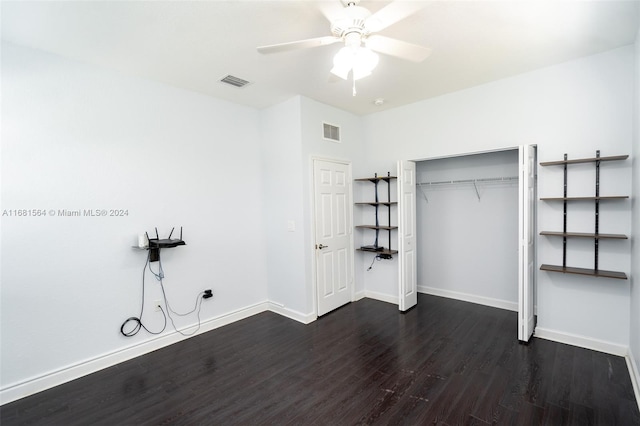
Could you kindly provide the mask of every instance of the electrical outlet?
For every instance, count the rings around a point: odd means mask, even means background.
[[[161,311],[162,300],[155,300],[154,303],[155,311]]]

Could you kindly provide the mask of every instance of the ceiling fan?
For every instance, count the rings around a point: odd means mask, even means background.
[[[407,17],[424,7],[424,2],[412,1],[396,1],[391,3],[373,14],[363,7],[359,6],[360,0],[341,0],[344,7],[336,16],[328,17],[332,35],[272,45],[257,47],[258,52],[265,54],[274,53],[297,49],[309,48],[333,44],[339,42],[344,42],[344,46],[334,57],[331,73],[346,80],[350,71],[354,81],[369,75],[378,63],[378,55],[373,51],[415,62],[421,62],[430,55],[431,49],[399,40],[380,35],[374,34]]]

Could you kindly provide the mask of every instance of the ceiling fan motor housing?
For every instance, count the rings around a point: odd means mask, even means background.
[[[344,9],[342,15],[333,20],[331,24],[331,31],[334,36],[345,39],[348,35],[353,33],[358,34],[360,40],[370,34],[365,25],[367,18],[372,15],[368,10],[362,7],[353,5],[358,2],[350,2],[348,6]]]

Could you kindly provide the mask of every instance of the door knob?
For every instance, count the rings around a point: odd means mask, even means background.
[[[317,247],[315,248],[319,249],[328,248],[328,246],[321,244],[315,246]]]

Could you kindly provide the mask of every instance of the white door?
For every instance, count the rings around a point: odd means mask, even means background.
[[[518,339],[522,342],[528,342],[534,331],[535,324],[534,301],[535,275],[535,192],[536,148],[532,146],[520,146],[519,151],[519,290]]]
[[[399,311],[406,311],[417,304],[417,277],[416,254],[416,205],[415,201],[416,191],[416,182],[415,178],[416,170],[415,162],[409,161],[399,161],[397,166],[398,180],[398,214],[399,256]]]
[[[317,299],[317,315],[323,315],[347,303],[352,300],[353,282],[352,266],[353,258],[351,215],[351,176],[349,164],[322,160],[314,160],[314,194],[315,228],[316,279]]]

